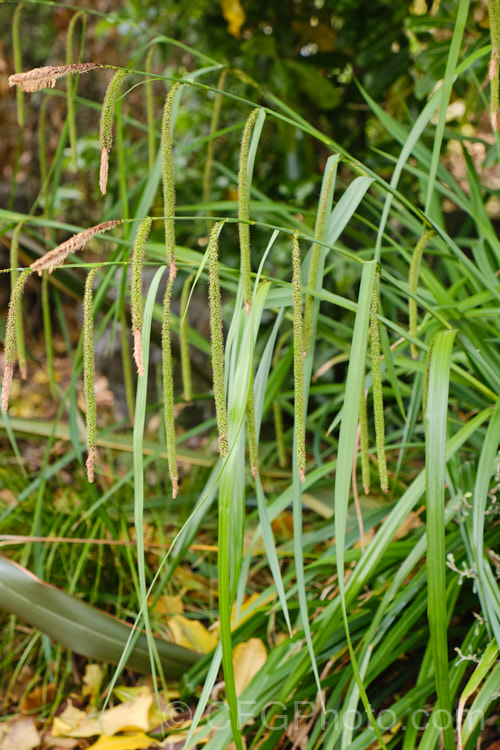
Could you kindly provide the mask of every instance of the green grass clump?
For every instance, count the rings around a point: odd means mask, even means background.
[[[132,3],[118,17],[76,12],[69,28],[67,63],[23,72],[25,5],[5,10],[16,23],[14,84],[24,96],[24,131],[40,112],[42,187],[27,211],[15,191],[0,216],[7,245],[12,234],[11,300],[5,324],[0,510],[0,604],[6,644],[0,655],[0,696],[11,696],[24,666],[35,687],[57,686],[57,697],[36,716],[48,722],[74,691],[72,648],[88,659],[113,661],[93,704],[106,709],[128,666],[148,675],[152,693],[164,711],[166,682],[192,708],[185,742],[215,750],[302,745],[304,750],[453,749],[457,736],[464,750],[489,742],[482,726],[495,720],[500,639],[499,526],[500,362],[500,250],[495,227],[495,191],[485,166],[498,168],[498,143],[488,143],[478,125],[498,110],[497,4],[490,3],[490,30],[471,16],[467,0],[416,17],[401,10],[390,31],[363,29],[391,57],[383,75],[362,37],[358,41],[371,76],[352,82],[348,66],[340,72],[317,67],[333,42],[320,6],[312,40],[297,58],[253,55],[271,71],[263,88],[246,55],[262,42],[250,14],[241,29],[240,61],[166,35],[163,10],[144,19]],[[60,77],[120,62],[101,108],[102,202],[95,202],[98,173],[96,99],[67,85],[67,101],[55,87]],[[82,21],[81,51],[89,34],[119,31],[121,59],[79,64],[73,35]],[[22,368],[20,310],[22,297],[30,378],[10,388],[16,355]],[[163,727],[145,725],[146,742],[179,740],[169,714]],[[103,178],[115,128],[117,179]],[[357,41],[356,13],[334,38],[345,55],[344,29]],[[282,49],[277,27],[266,25],[265,50]],[[30,189],[20,157],[12,181]],[[131,327],[138,378],[127,362]],[[122,98],[127,70],[136,84]],[[463,107],[468,126],[451,117]],[[364,493],[358,495],[356,475],[359,465]],[[201,40],[201,23],[189,30]],[[89,257],[74,253],[88,244]]]

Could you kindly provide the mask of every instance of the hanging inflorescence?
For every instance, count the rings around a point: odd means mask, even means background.
[[[218,246],[219,236],[225,221],[220,221],[214,225],[210,234],[208,249],[209,259],[209,288],[210,322],[212,365],[213,385],[219,441],[219,450],[222,457],[226,457],[229,451],[227,427],[227,418],[226,399],[224,383],[224,354],[222,310],[218,261]]]
[[[150,232],[152,223],[152,217],[147,217],[141,223],[138,229],[132,252],[132,268],[130,290],[131,305],[132,331],[134,342],[134,357],[138,374],[144,375],[142,343],[141,341],[143,321],[143,265],[146,242]]]

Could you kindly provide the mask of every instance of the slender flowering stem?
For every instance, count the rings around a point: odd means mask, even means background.
[[[222,313],[218,258],[218,238],[225,221],[220,221],[214,225],[211,231],[208,248],[209,260],[209,288],[210,322],[213,382],[215,403],[219,440],[219,449],[221,456],[226,457],[229,451],[227,427],[227,413],[224,383],[224,351]]]
[[[74,95],[77,85],[77,81],[73,82],[69,75],[66,79],[67,101],[67,112],[69,132],[69,138],[72,157],[71,161],[72,171],[77,172],[77,146],[74,99]],[[72,65],[74,55],[73,42],[74,30],[79,19],[82,19],[83,30],[85,27],[85,16],[84,11],[78,11],[73,15],[69,24],[66,39],[66,65]]]
[[[210,125],[209,138],[207,145],[207,152],[205,162],[203,178],[203,203],[209,203],[211,198],[211,178],[214,156],[214,138],[218,128],[224,97],[222,93],[227,75],[227,70],[223,69],[219,77],[216,87],[218,91],[215,97]]]
[[[172,128],[172,113],[175,96],[181,84],[176,83],[171,88],[166,98],[163,113],[161,133],[162,174],[165,224],[165,237],[167,264],[169,265],[175,261],[175,204],[176,200],[175,191],[175,183]]]
[[[96,225],[85,230],[73,236],[53,249],[31,264],[31,269],[38,272],[41,277],[43,269],[51,273],[57,266],[61,265],[70,253],[82,249],[89,240],[95,235],[102,232],[107,231],[120,224],[122,220],[113,220]]]
[[[146,56],[145,69],[147,75],[145,79],[146,95],[146,102],[148,129],[148,165],[150,174],[153,170],[155,161],[156,153],[155,124],[154,99],[153,82],[151,79],[152,61],[155,45],[151,45]]]
[[[93,294],[93,282],[98,269],[96,266],[89,273],[86,278],[83,307],[84,311],[83,334],[83,354],[84,388],[86,407],[87,441],[88,455],[86,463],[88,480],[91,484],[94,480],[94,468],[97,455],[96,442],[96,408],[94,383],[95,375],[94,352]]]
[[[149,235],[152,223],[152,217],[146,217],[141,223],[138,229],[135,240],[132,253],[132,268],[130,293],[131,301],[132,332],[134,339],[134,357],[139,375],[144,375],[142,343],[141,340],[143,321],[143,265],[146,241]]]
[[[25,283],[32,272],[31,268],[27,268],[22,271],[17,280],[15,285],[12,289],[8,313],[4,343],[4,371],[2,389],[2,409],[3,413],[7,413],[9,395],[12,382],[15,358],[16,354],[16,334],[17,324],[16,322],[20,312],[20,306]]]
[[[297,232],[293,237],[293,252],[292,259],[293,277],[292,281],[293,293],[293,328],[294,374],[294,417],[296,433],[296,440],[297,460],[301,482],[305,481],[306,460],[305,445],[305,400],[304,377],[304,338],[302,304],[302,288],[300,250]]]
[[[102,107],[100,125],[100,139],[101,157],[100,178],[99,182],[101,191],[103,195],[106,193],[107,187],[108,171],[109,153],[112,147],[113,135],[113,122],[116,103],[121,93],[122,84],[129,71],[126,70],[121,70],[116,72],[108,85]]]
[[[22,60],[20,38],[20,27],[21,13],[23,9],[23,4],[21,1],[18,5],[14,13],[12,27],[12,38],[14,61],[15,75],[9,78],[9,84],[12,85],[10,79],[16,75],[21,74]],[[20,132],[24,129],[25,120],[24,107],[24,98],[22,89],[19,87],[16,91],[17,113],[17,119]]]
[[[243,296],[246,312],[250,311],[252,294],[251,279],[251,261],[249,217],[249,199],[248,166],[250,139],[259,111],[258,107],[252,111],[248,118],[243,132],[240,149],[238,180],[238,211],[241,266],[241,271],[243,282]]]

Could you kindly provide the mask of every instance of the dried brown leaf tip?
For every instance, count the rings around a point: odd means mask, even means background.
[[[46,66],[15,74],[9,77],[9,86],[17,85],[22,90],[30,93],[38,91],[44,88],[54,88],[57,79],[73,74],[86,73],[91,70],[102,67],[102,66],[96,63],[80,63],[60,66]]]
[[[68,255],[72,252],[82,249],[89,240],[95,235],[102,232],[107,231],[120,224],[122,220],[113,220],[96,225],[85,230],[73,236],[40,258],[31,265],[31,269],[38,272],[40,276],[45,269],[50,273],[58,266],[62,264]]]

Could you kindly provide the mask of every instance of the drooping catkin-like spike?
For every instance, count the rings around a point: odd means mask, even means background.
[[[219,450],[222,457],[226,457],[229,451],[227,425],[227,417],[226,400],[224,384],[224,353],[223,330],[221,296],[218,261],[218,241],[221,230],[225,222],[221,221],[214,225],[211,231],[207,250],[209,255],[209,288],[210,322],[212,361],[213,384],[219,441]]]
[[[191,366],[189,352],[188,329],[188,318],[187,313],[190,290],[194,275],[190,275],[184,283],[181,296],[180,311],[180,345],[181,365],[184,399],[188,402],[192,402],[192,389]]]
[[[164,414],[167,448],[167,456],[170,478],[172,485],[172,497],[176,497],[178,490],[178,474],[176,454],[176,443],[174,409],[174,393],[170,325],[170,312],[172,291],[176,273],[175,263],[171,261],[169,269],[169,277],[166,288],[163,304],[162,333],[162,370],[163,388]]]
[[[165,237],[167,264],[171,265],[175,260],[175,201],[176,203],[172,127],[172,114],[175,95],[182,84],[176,82],[171,88],[166,98],[163,112],[161,134],[162,174],[164,205],[165,227]]]
[[[9,77],[9,86],[17,85],[23,91],[31,93],[38,91],[44,88],[54,88],[57,79],[69,75],[86,73],[94,69],[104,67],[95,63],[78,63],[76,64],[57,66],[46,66],[14,74]]]
[[[18,363],[21,377],[24,381],[27,377],[27,365],[24,341],[24,333],[21,310],[21,300],[16,318],[16,340]],[[19,274],[18,268],[19,262],[18,252],[19,246],[19,235],[23,224],[21,221],[14,229],[12,234],[10,255],[11,277],[11,289],[15,289]]]
[[[121,93],[122,84],[125,78],[128,74],[128,70],[119,70],[114,75],[108,85],[102,106],[100,124],[100,140],[101,156],[100,179],[99,181],[101,193],[105,195],[107,187],[109,154],[112,146],[113,136],[113,120],[116,103]]]
[[[314,236],[317,241],[321,241],[323,237],[326,223],[329,201],[329,196],[337,165],[334,162],[325,178],[322,188],[315,225]],[[312,295],[307,295],[305,300],[304,317],[304,342],[305,352],[309,349],[311,341],[313,330],[314,298]],[[322,248],[316,241],[311,248],[311,257],[307,284],[310,289],[314,289],[316,285]]]
[[[89,240],[95,235],[102,232],[107,231],[120,224],[122,220],[111,220],[91,227],[73,236],[53,249],[31,264],[31,269],[37,272],[41,276],[43,270],[47,270],[50,274],[59,265],[61,265],[70,253],[82,249]]]
[[[155,122],[154,97],[153,82],[151,78],[152,65],[152,61],[155,45],[149,47],[145,63],[145,71],[147,75],[145,79],[146,95],[147,120],[148,126],[148,165],[150,174],[153,171],[156,155]]]
[[[417,294],[418,282],[418,273],[420,269],[420,262],[428,243],[436,233],[431,229],[427,232],[425,232],[419,240],[411,257],[410,268],[408,279],[408,285],[410,290],[413,294]],[[408,302],[409,332],[412,336],[417,336],[417,302],[410,296]],[[418,347],[414,344],[410,344],[411,352],[412,359],[418,359]]]
[[[89,273],[86,279],[83,306],[84,315],[83,328],[83,355],[84,389],[86,408],[87,441],[88,455],[86,463],[88,480],[91,484],[94,480],[94,468],[97,455],[96,442],[96,408],[94,382],[95,373],[94,354],[94,333],[93,310],[93,282],[98,269],[96,266]]]
[[[250,228],[248,223],[249,219],[249,195],[248,172],[248,160],[251,135],[259,112],[258,107],[250,113],[244,128],[240,149],[238,180],[238,214],[242,281],[243,279],[243,296],[246,312],[250,311],[252,294],[251,278]]]
[[[132,332],[134,340],[134,357],[137,368],[138,375],[144,375],[142,343],[141,341],[143,321],[143,265],[146,241],[149,235],[152,223],[152,217],[146,217],[141,223],[138,229],[134,243],[132,254],[132,266],[130,292],[131,303]]]
[[[214,137],[219,125],[220,116],[224,97],[222,93],[227,75],[227,70],[223,68],[216,85],[218,92],[215,97],[210,125],[209,138],[207,145],[207,151],[204,169],[203,180],[203,203],[209,203],[211,198],[211,177],[214,155]]]
[[[29,268],[25,268],[20,274],[11,292],[4,342],[4,371],[2,389],[2,409],[3,413],[7,413],[9,395],[12,382],[16,351],[16,330],[17,326],[16,322],[20,312],[20,306],[23,292],[26,281],[33,271]]]
[[[365,377],[363,376],[360,404],[359,416],[360,436],[360,451],[361,459],[362,479],[363,489],[366,496],[370,491],[370,470],[369,447],[368,425],[367,408],[367,395],[365,392]]]
[[[489,67],[490,93],[490,114],[492,127],[495,132],[498,128],[498,117],[500,104],[499,99],[499,93],[500,77],[499,73],[500,51],[500,12],[498,0],[489,0],[488,4],[491,44],[492,42],[492,49]]]
[[[304,339],[302,305],[302,287],[300,249],[297,232],[293,237],[293,251],[292,260],[293,276],[292,280],[293,294],[293,330],[294,364],[294,416],[296,432],[296,440],[297,460],[301,482],[305,481],[306,460],[305,445],[305,413],[304,366]]]
[[[75,115],[74,98],[73,96],[76,89],[76,81],[74,87],[72,79],[68,76],[66,79],[67,103],[67,112],[69,135],[69,139],[72,157],[71,158],[71,165],[74,172],[77,172],[77,153],[76,130]],[[85,17],[84,11],[78,11],[72,17],[69,24],[66,39],[66,65],[72,65],[74,56],[73,41],[74,33],[78,20],[82,19],[83,26]]]
[[[372,365],[373,391],[373,399],[375,430],[377,454],[377,460],[379,473],[380,485],[383,492],[388,492],[388,485],[387,468],[385,450],[385,432],[383,398],[382,387],[381,364],[380,337],[378,314],[378,295],[377,276],[374,281],[370,317],[370,341]]]
[[[14,64],[15,74],[18,75],[21,73],[22,65],[22,60],[20,40],[20,27],[21,13],[23,8],[23,4],[21,1],[18,5],[14,13],[12,27],[12,37]],[[22,132],[25,123],[24,106],[24,97],[22,89],[16,89],[17,119],[19,128]]]

